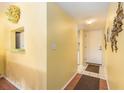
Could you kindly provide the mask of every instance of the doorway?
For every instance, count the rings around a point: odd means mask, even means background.
[[[84,31],[84,35],[83,38],[84,36],[83,40],[84,39],[83,43],[84,41],[83,46],[83,50],[84,50],[83,54],[84,54],[83,58],[85,63],[98,64],[102,64],[102,30],[95,30],[93,31]]]

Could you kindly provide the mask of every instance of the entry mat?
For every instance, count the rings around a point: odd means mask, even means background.
[[[85,75],[82,75],[81,79],[79,81],[75,87],[74,90],[99,90],[99,83],[100,79],[98,78],[93,77]]]
[[[86,71],[94,72],[95,73],[99,73],[99,65],[95,65],[89,64],[86,69]]]

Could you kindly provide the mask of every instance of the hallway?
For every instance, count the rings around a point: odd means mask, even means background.
[[[94,90],[103,89],[124,89],[124,74],[122,73],[124,70],[124,45],[123,40],[124,42],[124,30],[123,32],[124,26],[123,27],[124,21],[123,22],[124,15],[124,3],[122,2],[71,2],[67,3],[65,2],[58,2],[50,3],[51,2],[47,3],[47,24],[48,30],[47,37],[47,51],[47,55],[48,62],[47,60],[48,69],[47,71],[48,75],[48,89],[83,89],[96,89]],[[96,66],[95,67],[89,66],[89,68],[87,68],[87,63],[100,65],[100,67]],[[71,84],[68,83],[72,80],[73,81],[71,83]],[[73,80],[72,79],[73,77],[77,78]],[[91,81],[91,86],[90,87],[90,83]]]
[[[98,2],[74,2],[68,2],[70,3],[62,2],[56,2],[54,3],[48,3],[47,6],[47,10],[48,14],[47,18],[48,18],[47,22],[48,30],[48,40],[47,44],[48,48],[47,54],[48,54],[47,60],[48,58],[47,66],[48,64],[48,71],[47,69],[48,75],[48,89],[76,89],[74,90],[83,89],[96,89],[94,90],[103,89],[108,89],[108,87],[106,83],[107,78],[105,69],[106,70],[103,58],[104,58],[104,55],[103,36],[105,28],[107,15],[108,13],[109,3],[105,2],[102,3]],[[94,64],[92,63],[99,64],[99,66],[95,66],[89,65],[88,67],[87,63]],[[72,80],[71,84],[68,85],[68,82],[75,76],[76,79]],[[89,82],[92,82],[91,87],[89,83]]]

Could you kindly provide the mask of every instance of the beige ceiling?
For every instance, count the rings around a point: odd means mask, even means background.
[[[0,13],[4,13],[6,11],[9,4],[10,3],[4,2],[0,2]]]
[[[91,30],[100,29],[105,27],[106,17],[108,12],[109,2],[57,2],[56,4],[60,6],[64,11],[68,13],[68,15],[72,16],[74,18],[78,24],[79,24],[83,27],[85,28],[83,29]],[[86,21],[91,19],[95,19],[95,22],[91,24],[86,24]]]
[[[71,16],[76,20],[77,24],[81,25],[82,27],[83,28],[87,30],[91,30],[100,29],[105,27],[106,18],[108,10],[109,4],[108,2],[56,2],[56,4],[60,6],[66,13],[67,11],[67,14]],[[0,14],[5,13],[5,11],[7,10],[7,6],[11,3],[6,3],[0,2]],[[86,24],[85,20],[86,21],[90,19],[94,19],[97,20],[93,23],[89,25],[90,24]]]

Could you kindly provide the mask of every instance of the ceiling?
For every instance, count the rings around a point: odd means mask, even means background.
[[[94,30],[104,28],[105,26],[107,13],[108,13],[109,2],[56,2],[56,4],[60,6],[67,14],[74,18],[77,23],[81,29],[82,28],[88,30]],[[0,5],[0,14],[2,13],[6,13],[5,12],[7,9],[7,5],[8,7],[9,3],[5,3],[1,2]],[[86,20],[87,21],[89,20],[95,20],[95,21],[91,23],[93,24],[87,24]]]
[[[10,3],[4,2],[0,2],[0,13],[4,13],[6,11],[9,4]]]
[[[77,23],[81,25],[83,27],[85,27],[85,29],[91,30],[95,29],[93,30],[97,29],[106,27],[105,26],[106,18],[108,12],[109,2],[57,2],[57,6],[58,5],[67,13],[75,19]],[[86,20],[87,21],[89,20],[93,20],[95,21],[91,23],[93,24],[87,24]]]

